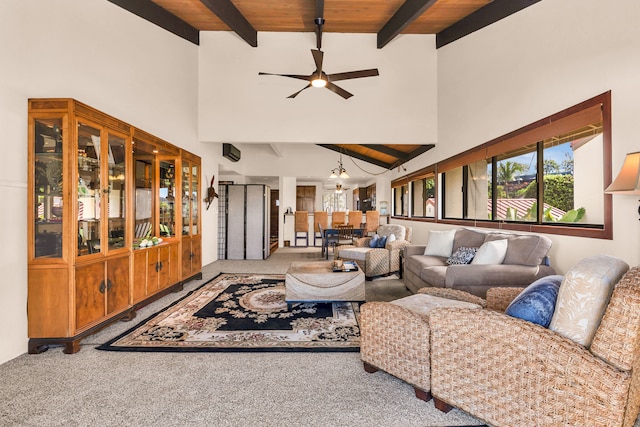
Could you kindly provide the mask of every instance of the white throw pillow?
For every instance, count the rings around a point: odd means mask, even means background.
[[[423,255],[446,257],[450,257],[452,253],[454,239],[457,229],[446,231],[430,231],[428,241]]]
[[[488,265],[491,264],[502,264],[507,252],[508,244],[508,239],[501,239],[482,243],[471,263],[472,264]]]
[[[387,239],[387,243],[390,243],[398,239],[396,238],[395,234],[391,233],[388,237]]]

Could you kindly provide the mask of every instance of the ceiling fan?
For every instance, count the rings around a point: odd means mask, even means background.
[[[315,64],[316,69],[311,75],[282,74],[259,72],[259,75],[272,75],[286,77],[308,81],[308,85],[286,98],[294,98],[303,91],[311,87],[323,87],[328,89],[346,99],[354,95],[334,84],[334,82],[343,80],[375,76],[379,75],[378,69],[371,69],[354,71],[331,74],[326,74],[322,67],[324,54],[321,50],[322,28],[325,21],[322,17],[324,0],[317,0],[316,6],[317,18],[313,19],[316,26],[317,49],[311,49]]]

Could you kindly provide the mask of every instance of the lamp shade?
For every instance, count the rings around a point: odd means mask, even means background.
[[[640,152],[636,152],[627,154],[622,167],[618,175],[612,183],[605,189],[605,193],[617,194],[640,195]]]

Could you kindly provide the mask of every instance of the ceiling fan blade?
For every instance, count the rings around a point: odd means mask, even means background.
[[[270,73],[261,72],[257,73],[260,75],[264,75],[279,76],[286,77],[303,80],[309,81],[310,80],[310,76],[302,75],[284,74]]]
[[[369,69],[365,70],[354,71],[348,72],[338,73],[327,75],[329,81],[337,81],[351,79],[366,77],[378,76],[379,74],[378,69]]]
[[[311,51],[315,62],[316,68],[317,73],[320,75],[322,74],[323,52],[322,51],[313,49]]]
[[[287,97],[288,99],[292,99],[294,98],[300,93],[306,89],[309,89],[307,88],[311,87],[311,83],[300,90]]]
[[[330,90],[339,95],[345,99],[347,99],[353,96],[354,95],[350,93],[334,84],[330,82],[329,81],[325,87]]]

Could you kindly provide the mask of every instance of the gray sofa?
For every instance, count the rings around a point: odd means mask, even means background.
[[[486,290],[492,287],[526,287],[538,278],[555,274],[555,270],[550,266],[547,255],[552,243],[546,236],[511,234],[496,232],[484,232],[463,228],[456,230],[452,249],[453,253],[460,247],[479,247],[485,242],[494,240],[507,239],[508,243],[506,255],[502,264],[484,265],[469,264],[459,265],[448,265],[446,256],[424,255],[426,245],[408,245],[404,249],[403,275],[406,287],[414,292],[426,286],[457,289],[482,297],[486,297]]]

